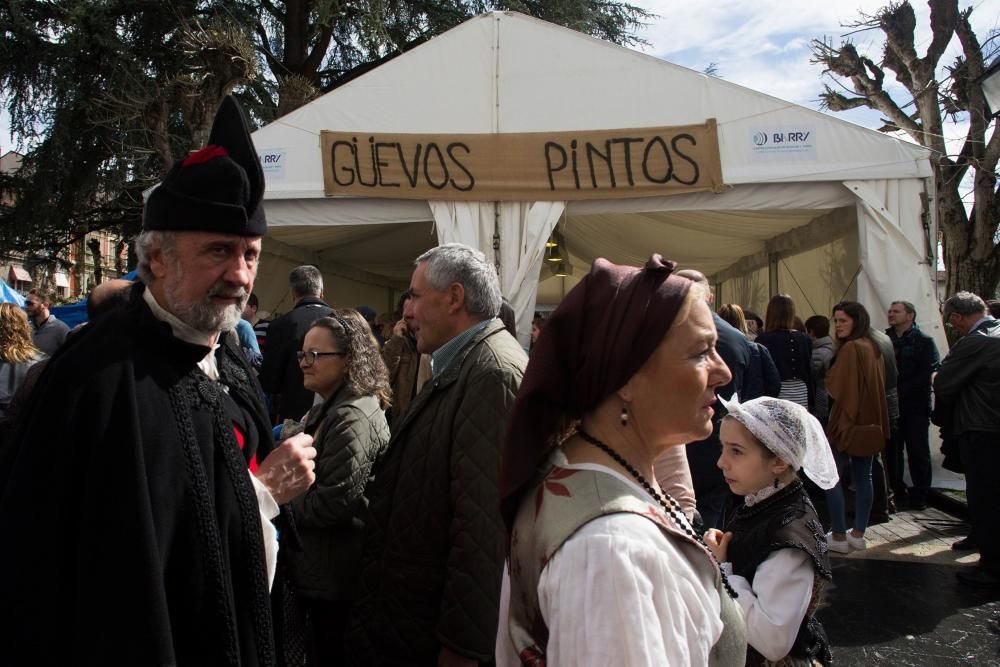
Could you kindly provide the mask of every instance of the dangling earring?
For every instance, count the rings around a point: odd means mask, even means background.
[[[779,485],[779,480],[777,476],[774,477],[773,487],[774,489],[778,489]]]
[[[621,427],[627,427],[628,425],[629,414],[628,411],[627,404],[623,403],[621,410],[620,417]]]

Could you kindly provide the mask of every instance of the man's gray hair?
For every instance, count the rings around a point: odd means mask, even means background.
[[[143,231],[135,240],[135,250],[138,261],[136,270],[139,278],[145,285],[151,285],[155,279],[150,266],[150,256],[158,250],[167,255],[171,254],[175,248],[176,240],[174,231],[151,230],[153,231]]]
[[[312,296],[317,297],[321,296],[324,290],[324,287],[322,274],[317,267],[310,265],[302,265],[292,270],[289,276],[289,281],[291,290],[294,295],[300,297]]]
[[[454,282],[463,285],[465,297],[465,307],[469,315],[490,320],[498,315],[502,299],[498,275],[493,264],[488,261],[483,253],[471,247],[457,243],[451,243],[433,248],[419,256],[415,261],[415,265],[426,263],[426,279],[433,289],[445,292]]]
[[[957,293],[945,301],[942,310],[942,314],[946,317],[953,313],[963,316],[979,314],[983,316],[986,312],[986,305],[983,299],[977,295],[970,292],[963,291]]]

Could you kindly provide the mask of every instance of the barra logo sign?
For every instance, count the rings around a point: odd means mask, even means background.
[[[814,126],[796,126],[757,128],[750,130],[750,149],[751,157],[756,161],[789,160],[815,160],[817,156],[816,132]]]
[[[265,176],[270,180],[279,180],[284,179],[287,150],[282,148],[277,149],[269,149],[257,152]]]

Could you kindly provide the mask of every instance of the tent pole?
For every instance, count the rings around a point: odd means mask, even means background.
[[[777,253],[771,253],[768,257],[768,270],[769,292],[769,298],[779,294],[778,268],[778,264],[780,257]]]
[[[498,275],[498,280],[501,276],[502,263],[501,260],[501,247],[500,224],[500,201],[494,201],[494,231],[492,239],[492,245],[494,252],[495,267]]]

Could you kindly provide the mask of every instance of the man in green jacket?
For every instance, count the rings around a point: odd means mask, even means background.
[[[504,556],[505,531],[499,511],[498,476],[506,422],[527,361],[523,349],[496,318],[502,300],[497,273],[481,252],[460,244],[448,244],[428,251],[416,260],[404,317],[416,336],[418,352],[432,355],[432,376],[395,425],[388,448],[371,485],[362,561],[364,565],[347,640],[347,653],[357,665],[467,665],[493,661]]]

